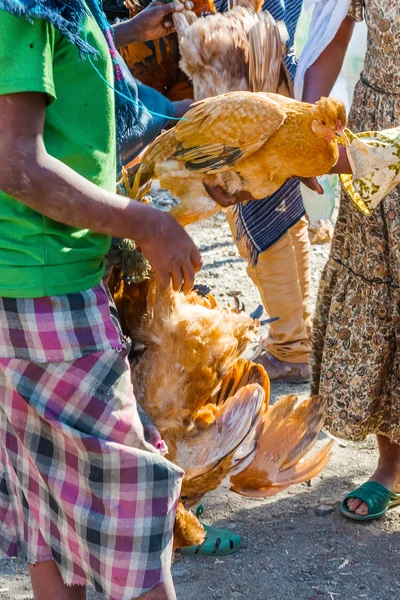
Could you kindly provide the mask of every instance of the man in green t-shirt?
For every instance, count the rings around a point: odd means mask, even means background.
[[[33,25],[18,17],[2,12],[0,22],[0,57],[1,71],[0,84],[2,128],[2,146],[7,157],[1,168],[0,193],[0,296],[28,298],[78,292],[99,284],[102,274],[102,261],[109,248],[111,235],[136,238],[163,283],[168,284],[170,271],[184,273],[187,290],[193,284],[194,274],[199,265],[199,256],[188,236],[169,216],[146,206],[129,202],[114,195],[116,174],[116,148],[113,92],[100,77],[112,82],[113,75],[106,42],[93,17],[86,16],[84,25],[88,42],[102,53],[102,57],[94,62],[99,74],[93,69],[93,61],[86,58],[80,61],[78,49],[50,24],[43,20],[36,20]],[[23,147],[24,155],[11,159],[17,139],[19,151]],[[183,276],[173,279],[178,288],[183,280]]]
[[[93,2],[46,0],[35,2],[0,0],[0,465],[0,550],[9,557],[23,552],[29,564],[35,600],[83,600],[87,584],[94,586],[111,600],[143,599],[172,600],[175,596],[170,572],[172,531],[183,472],[157,452],[157,441],[145,439],[130,381],[128,351],[102,284],[103,260],[110,247],[111,236],[135,239],[151,264],[161,286],[190,290],[202,258],[187,233],[167,214],[115,194],[116,162],[115,86],[119,83],[111,32],[101,29],[101,18]],[[116,28],[114,33],[117,40],[155,38],[165,34],[170,13],[182,7],[153,5],[142,17]]]

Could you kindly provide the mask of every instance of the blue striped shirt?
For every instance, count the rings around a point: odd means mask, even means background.
[[[291,180],[284,184],[280,190],[264,200],[250,202],[245,205],[238,205],[236,210],[237,218],[236,224],[238,237],[246,240],[252,262],[255,263],[259,254],[267,249],[275,243],[294,225],[304,216],[305,211],[301,195],[299,181]],[[297,64],[294,48],[294,40],[296,29],[302,6],[302,0],[265,0],[263,8],[269,11],[276,21],[282,20],[285,22],[289,37],[288,45],[289,49],[286,59],[286,64],[292,78],[294,78]],[[218,11],[223,12],[227,10],[227,0],[216,0],[215,4]]]

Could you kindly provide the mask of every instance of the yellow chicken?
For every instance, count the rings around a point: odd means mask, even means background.
[[[268,11],[261,11],[263,0],[232,0],[229,10],[222,14],[216,11],[213,0],[194,0],[194,11],[185,11],[172,15],[178,35],[174,34],[155,42],[135,43],[120,51],[133,75],[142,82],[153,87],[172,100],[191,98],[198,100],[237,90],[278,93],[293,97],[293,87],[284,59],[287,53],[287,31],[283,22],[276,22]],[[126,0],[126,5],[130,10],[132,16],[137,13],[140,5],[146,4],[149,0]],[[140,160],[138,155],[126,168],[130,174]],[[207,11],[207,16],[198,17],[203,11]],[[177,48],[179,37],[179,53]]]
[[[346,124],[345,108],[342,102],[331,98],[321,98],[315,105],[300,102],[275,94],[243,92],[233,92],[198,102],[175,128],[160,135],[144,153],[132,187],[126,190],[130,197],[143,197],[149,189],[153,180],[158,180],[161,187],[168,190],[180,203],[171,210],[171,214],[184,226],[204,218],[210,217],[221,209],[206,192],[204,183],[221,187],[233,196],[242,191],[250,192],[254,199],[261,199],[273,194],[288,178],[320,176],[330,171],[338,159],[338,142],[345,143],[346,139],[343,129]]]
[[[308,459],[302,460],[316,442],[323,421],[324,405],[318,396],[297,405],[297,397],[287,396],[269,408],[269,380],[263,368],[240,357],[257,328],[257,322],[236,307],[221,307],[209,292],[203,295],[195,291],[187,295],[169,290],[165,292],[157,291],[155,280],[127,284],[117,268],[111,275],[110,288],[125,327],[141,351],[133,361],[132,380],[138,402],[159,430],[168,447],[167,457],[185,470],[181,500],[175,526],[175,547],[197,545],[204,539],[204,530],[194,515],[186,510],[201,499],[204,494],[222,485],[237,493],[252,497],[265,497],[276,493],[292,484],[306,481],[318,474],[329,460],[331,443]]]

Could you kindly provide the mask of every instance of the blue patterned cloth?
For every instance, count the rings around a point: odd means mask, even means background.
[[[245,205],[238,205],[236,210],[237,218],[236,224],[238,238],[246,240],[252,264],[257,263],[258,255],[273,245],[294,225],[305,215],[305,209],[303,203],[298,180],[290,180],[284,184],[280,190],[264,200],[250,202]],[[269,11],[276,21],[284,20],[289,34],[289,50],[286,60],[286,64],[293,80],[296,71],[297,61],[294,50],[294,40],[296,29],[302,6],[302,0],[265,0],[263,8]],[[215,4],[218,11],[223,12],[227,10],[227,0],[216,0]]]

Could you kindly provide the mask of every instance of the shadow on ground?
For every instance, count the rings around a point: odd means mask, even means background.
[[[359,483],[358,473],[349,470],[346,476],[326,476],[314,487],[298,486],[288,494],[262,502],[239,499],[228,493],[208,498],[205,504],[209,509],[205,514],[214,524],[242,534],[243,544],[241,551],[230,557],[215,559],[185,559],[174,565],[174,574],[179,598],[187,600],[204,600],[213,598],[265,600],[400,600],[399,562],[400,550],[399,512],[394,511],[381,522],[361,524],[343,519],[338,508],[340,500],[347,490],[353,489]],[[333,504],[337,510],[325,517],[316,516],[315,507],[326,503]]]

